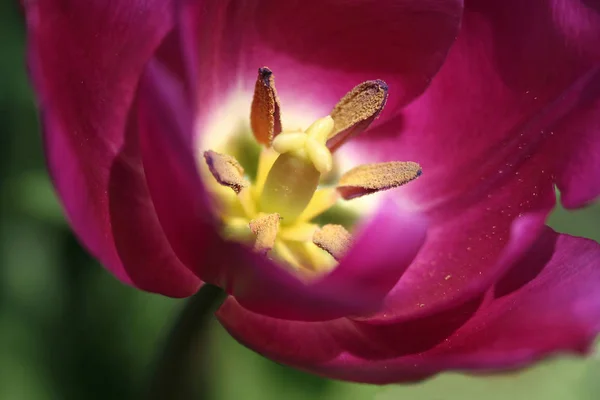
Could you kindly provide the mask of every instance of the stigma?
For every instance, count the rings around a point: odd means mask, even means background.
[[[229,239],[245,242],[258,252],[303,275],[314,276],[334,268],[352,242],[352,226],[330,223],[320,224],[316,222],[319,216],[347,200],[406,184],[422,174],[418,163],[397,161],[360,165],[336,178],[337,186],[327,183],[334,167],[334,152],[346,141],[367,129],[384,108],[388,93],[388,86],[381,80],[368,81],[360,84],[345,95],[329,114],[315,121],[303,130],[286,131],[281,118],[281,108],[272,73],[267,67],[259,69],[250,111],[250,125],[254,139],[262,147],[258,161],[256,176],[252,178],[245,174],[244,166],[230,155],[211,150],[204,151],[205,165],[214,179],[211,184],[217,205],[217,211],[223,223],[223,234]]]
[[[276,137],[272,144],[273,149],[279,154],[268,174],[259,202],[261,209],[266,212],[279,213],[284,221],[293,221],[302,213],[309,203],[318,187],[321,175],[331,171],[333,163],[332,156],[325,143],[334,126],[334,120],[328,116],[315,121],[305,132],[283,133]]]

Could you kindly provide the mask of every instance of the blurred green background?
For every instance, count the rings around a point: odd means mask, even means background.
[[[34,106],[24,67],[24,31],[21,16],[12,1],[2,1],[0,5],[0,351],[0,400],[101,399],[130,399],[140,392],[155,353],[183,302],[145,293],[123,286],[102,269],[77,243],[65,221],[46,174]],[[560,357],[519,374],[480,378],[448,374],[414,385],[379,387],[335,382],[310,376],[270,362],[237,345],[214,320],[210,326],[209,344],[204,350],[210,362],[210,398],[217,400],[244,399],[395,399],[432,400],[477,399],[590,400],[600,398],[600,359],[594,355],[586,360]],[[600,240],[600,206],[575,213],[556,210],[550,224],[557,230]]]

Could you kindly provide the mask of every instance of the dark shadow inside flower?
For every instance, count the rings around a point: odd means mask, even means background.
[[[185,81],[186,77],[185,63],[184,62],[185,59],[182,55],[182,51],[177,31],[173,29],[163,40],[154,57],[169,71],[171,77],[182,83]],[[182,84],[182,88],[185,89],[192,90],[192,88]],[[188,96],[191,96],[191,93],[187,93]]]
[[[141,289],[154,287],[159,283],[175,293],[175,288],[169,288],[169,283],[174,283],[180,279],[186,279],[197,287],[195,275],[190,270],[183,268],[179,260],[169,251],[162,252],[161,257],[153,257],[154,252],[165,238],[161,227],[152,205],[148,188],[145,183],[135,118],[129,116],[123,144],[112,164],[105,168],[110,168],[108,194],[110,220],[104,222],[111,225],[114,236],[116,255],[122,264],[133,283]],[[138,221],[144,222],[144,226],[140,226]],[[147,273],[155,269],[156,273]]]
[[[522,259],[513,266],[495,285],[493,289],[493,294],[496,299],[510,294],[520,289],[538,276],[542,272],[544,267],[552,257],[555,251],[557,236],[551,233],[550,229],[546,228]]]
[[[586,85],[581,95],[580,100],[579,106],[583,108],[587,108],[592,106],[597,99],[597,95],[600,90],[600,73],[598,73],[598,69],[596,67],[596,72],[591,79]]]
[[[404,322],[389,325],[371,324],[367,322],[353,321],[355,330],[344,330],[344,336],[339,338],[350,352],[359,357],[371,360],[384,359],[414,354],[418,354],[434,348],[448,338],[474,315],[482,303],[484,297],[480,296],[459,306],[433,315]]]
[[[560,33],[555,29],[555,18],[550,7],[536,7],[535,2],[527,4],[519,0],[509,0],[499,3],[480,1],[469,1],[468,9],[476,12],[476,17],[465,19],[467,23],[472,23],[479,19],[488,20],[492,28],[492,34],[482,39],[493,41],[493,46],[488,46],[489,58],[494,61],[495,67],[506,85],[517,91],[531,91],[530,103],[536,102],[541,104],[545,103],[543,96],[556,97],[556,93],[548,93],[548,89],[558,87],[554,85],[547,85],[547,82],[556,80],[568,82],[575,77],[564,76],[564,70],[551,67],[555,62],[556,46],[563,42],[560,37]],[[527,40],[523,40],[523,31],[527,32]],[[525,51],[535,46],[536,51]],[[568,47],[564,46],[564,52]]]
[[[369,2],[343,3],[327,0],[319,3],[319,7],[299,7],[293,2],[275,7],[260,7],[255,12],[256,25],[262,40],[276,51],[302,57],[302,61],[334,68],[341,66],[350,71],[363,71],[376,70],[383,72],[414,74],[422,74],[421,63],[429,54],[451,35],[454,29],[454,21],[448,19],[447,15],[454,8],[460,7],[460,3],[438,3],[437,9],[430,4],[414,2],[405,6],[399,5],[384,12]],[[383,51],[377,44],[383,37],[392,42],[387,44],[395,54]]]
[[[582,3],[586,5],[586,6],[595,10],[600,13],[600,2],[599,2],[596,0],[582,0]]]

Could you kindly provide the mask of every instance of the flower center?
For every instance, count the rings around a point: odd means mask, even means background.
[[[251,107],[250,124],[254,139],[262,146],[254,179],[250,179],[243,166],[233,156],[209,150],[204,153],[205,165],[214,179],[208,185],[214,195],[217,210],[223,222],[222,233],[228,238],[246,243],[259,252],[304,275],[315,276],[331,270],[343,256],[351,242],[352,223],[327,223],[323,225],[317,223],[318,217],[344,200],[399,186],[416,178],[422,173],[419,165],[413,162],[392,162],[363,165],[348,171],[339,178],[336,186],[325,185],[326,178],[331,175],[334,163],[332,153],[349,138],[365,130],[383,109],[387,96],[387,85],[382,81],[368,81],[359,85],[342,98],[329,115],[317,120],[304,131],[283,131],[281,122],[280,106],[271,71],[266,68],[260,68]]]
[[[269,172],[261,195],[259,204],[262,211],[269,213],[278,213],[284,221],[294,221],[306,208],[318,187],[321,174],[331,171],[333,163],[331,154],[325,144],[327,137],[334,127],[334,120],[328,116],[318,120],[309,127],[306,132],[283,133],[276,137],[272,144],[274,150],[280,153]]]

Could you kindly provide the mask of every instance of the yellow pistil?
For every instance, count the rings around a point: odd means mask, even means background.
[[[329,172],[332,167],[332,156],[325,144],[327,137],[333,128],[334,122],[332,118],[328,116],[314,122],[305,132],[283,133],[277,136],[273,142],[273,149],[280,153],[269,172],[259,201],[260,207],[264,212],[273,213],[278,212],[283,219],[284,224],[295,220],[304,210],[311,200],[318,186],[321,174]]]
[[[217,200],[218,210],[223,222],[223,234],[226,238],[247,243],[256,251],[289,267],[303,277],[317,276],[335,267],[336,261],[342,258],[351,244],[351,233],[339,224],[330,224],[320,227],[314,220],[335,205],[341,198],[348,199],[365,194],[402,185],[420,175],[420,167],[415,163],[392,162],[358,167],[343,175],[337,187],[323,187],[324,179],[338,181],[333,165],[332,152],[350,137],[362,131],[379,115],[387,98],[387,85],[381,81],[369,81],[354,87],[333,109],[331,114],[317,120],[303,131],[284,131],[280,118],[280,107],[272,73],[268,68],[260,68],[250,115],[250,122],[256,141],[265,146],[260,154],[257,170],[245,164],[246,169],[257,172],[253,180],[244,175],[244,167],[233,157],[210,150],[203,153],[208,171],[219,185],[208,185]]]
[[[320,175],[311,162],[305,158],[294,153],[286,153],[279,156],[273,165],[268,176],[259,201],[259,205],[262,211],[269,213],[279,212],[282,218],[284,223],[295,220],[297,216],[301,214],[310,201],[318,186]]]
[[[281,154],[292,153],[295,157],[305,159],[311,163],[320,174],[324,174],[332,170],[333,162],[331,153],[326,146],[327,137],[332,131],[334,127],[334,121],[329,115],[316,121],[304,132],[283,133],[275,138],[272,144],[274,150]]]

